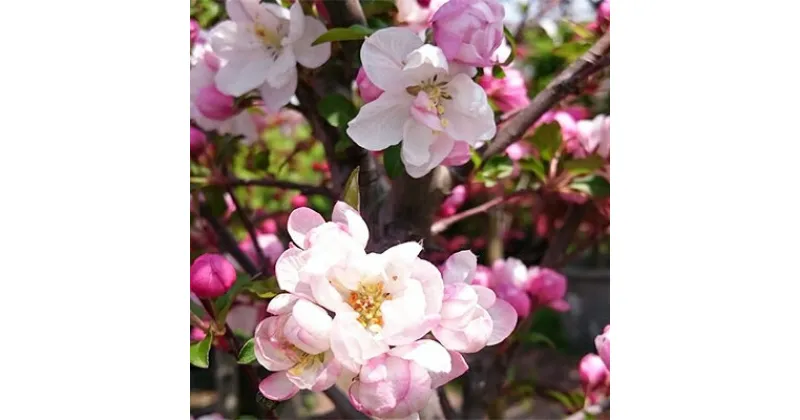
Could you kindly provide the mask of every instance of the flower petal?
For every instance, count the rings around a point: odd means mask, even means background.
[[[437,342],[429,339],[423,339],[406,345],[396,347],[389,352],[390,355],[413,361],[426,369],[430,372],[441,373],[449,372],[451,368],[451,363],[450,356],[445,348]]]
[[[432,330],[433,334],[442,345],[449,350],[465,353],[474,353],[485,347],[493,328],[492,319],[486,310],[479,306],[473,312],[473,317],[465,327],[458,330],[452,330],[441,326],[437,327]]]
[[[490,308],[496,301],[496,296],[495,292],[488,288],[483,286],[477,285],[472,285],[473,290],[477,293],[478,297],[478,304],[486,309]]]
[[[404,165],[408,174],[413,178],[419,178],[425,175],[442,163],[453,148],[454,142],[446,133],[440,133],[433,141],[429,148],[430,156],[427,162],[420,166],[416,166],[404,161]]]
[[[230,19],[219,23],[212,28],[209,32],[209,43],[211,50],[219,59],[227,61],[235,57],[244,53],[263,52],[262,43],[249,28],[248,24],[238,24]]]
[[[331,283],[326,277],[315,277],[309,280],[314,300],[320,305],[332,311],[339,311],[344,302],[341,294]]]
[[[382,332],[388,345],[401,345],[410,343],[422,337],[427,331],[421,331],[416,327],[422,324],[425,317],[425,295],[421,285],[418,281],[410,280],[403,291],[398,295],[389,300],[383,302],[381,309],[384,323]],[[416,335],[409,335],[412,331]]]
[[[430,157],[429,147],[433,142],[436,135],[432,129],[418,122],[414,119],[407,119],[404,125],[403,131],[402,154],[401,156],[404,163],[419,166],[426,164]]]
[[[454,351],[448,351],[450,361],[449,359],[450,368],[444,373],[430,372],[432,380],[431,387],[436,388],[445,384],[460,376],[468,370],[468,366],[462,354]]]
[[[334,355],[344,367],[352,371],[358,371],[361,365],[370,359],[388,351],[390,347],[383,341],[378,339],[365,329],[357,320],[358,314],[354,312],[339,312],[336,316],[333,321],[330,337],[331,343],[331,349]]]
[[[230,59],[220,68],[215,77],[215,83],[219,91],[226,94],[234,96],[240,96],[264,84],[268,74],[273,65],[272,59],[259,50],[231,54]]]
[[[357,145],[371,151],[382,150],[399,143],[403,138],[403,130],[405,122],[409,117],[410,104],[413,98],[405,92],[396,94],[385,92],[375,100],[364,105],[355,118],[348,123],[347,133]]]
[[[501,299],[497,299],[491,307],[487,311],[491,317],[492,321],[492,331],[487,343],[489,346],[497,344],[507,338],[513,331],[516,326],[518,317],[515,309],[507,302]]]
[[[276,345],[278,332],[282,326],[281,320],[286,318],[273,316],[262,320],[256,327],[254,334],[254,353],[259,363],[267,369],[273,371],[284,370],[293,366],[294,362]]]
[[[358,211],[343,201],[337,201],[334,207],[331,218],[333,222],[339,223],[346,226],[348,232],[362,247],[366,247],[369,239],[369,230],[365,222]]]
[[[444,284],[463,283],[469,284],[475,275],[477,268],[477,258],[474,253],[468,250],[464,250],[453,254],[446,260],[443,275],[443,280]]]
[[[405,93],[405,86],[400,81],[404,80],[402,69],[405,64],[406,57],[413,51],[423,45],[423,41],[412,31],[406,28],[393,27],[379,30],[368,37],[363,43],[360,54],[362,64],[367,75],[374,85],[388,92],[400,92]]]
[[[296,77],[296,60],[293,52],[291,48],[283,48],[273,63],[269,67],[266,73],[266,80],[268,84],[274,88],[279,89],[284,86],[292,83],[292,76]]]
[[[267,312],[276,315],[281,315],[291,313],[294,306],[300,299],[299,297],[293,294],[289,293],[282,293],[273,297],[270,301],[267,308]]]
[[[281,401],[288,400],[299,392],[299,388],[290,381],[288,379],[284,370],[270,375],[259,383],[259,390],[263,395],[272,400]]]
[[[341,364],[336,359],[330,351],[325,353],[323,369],[319,374],[318,378],[311,388],[312,391],[319,392],[326,390],[334,385],[342,372],[343,369]]]
[[[441,273],[432,263],[418,258],[413,263],[411,277],[420,282],[425,293],[426,305],[426,314],[431,315],[440,313],[442,305],[444,287]]]
[[[299,1],[293,3],[289,10],[290,16],[289,31],[286,37],[282,42],[282,45],[288,45],[294,43],[303,36],[306,30],[305,25],[306,21],[302,6]]]
[[[288,81],[287,83],[278,87],[272,87],[269,83],[265,83],[260,87],[259,91],[265,106],[269,112],[276,113],[283,107],[289,103],[294,95],[296,90],[298,81],[296,69],[291,67],[286,77]]]
[[[329,349],[329,337],[332,321],[330,317],[326,311],[318,306],[306,300],[299,300],[294,306],[292,312],[292,316],[288,319],[284,328],[284,333],[287,340],[303,351],[309,354],[319,354]]]
[[[272,13],[261,5],[260,0],[226,0],[226,11],[229,17],[234,21],[245,24],[259,23],[268,29],[273,30],[277,28],[279,24],[279,20],[277,16]]]
[[[309,285],[301,281],[301,275],[300,271],[303,266],[308,260],[309,254],[298,248],[290,248],[283,252],[276,262],[275,268],[275,272],[278,284],[281,289],[288,292],[307,297],[310,297],[311,290]]]
[[[292,45],[297,61],[306,68],[316,68],[327,62],[331,54],[331,43],[327,42],[314,46],[311,45],[316,39],[327,31],[326,26],[318,20],[305,15],[305,29],[301,37],[295,41]]]
[[[424,81],[428,81],[437,76],[448,74],[448,63],[444,54],[440,48],[430,44],[424,44],[410,53],[405,58],[405,64],[403,67],[403,74],[405,85],[410,86],[416,85]]]
[[[303,207],[293,210],[289,217],[287,224],[287,229],[292,240],[298,247],[305,248],[306,246],[306,235],[313,229],[325,223],[325,219],[317,212],[307,207]]]
[[[447,133],[456,140],[466,141],[474,146],[478,141],[491,139],[496,134],[496,125],[494,119],[494,114],[488,102],[486,92],[466,74],[457,74],[447,85],[448,90],[453,99],[445,104],[444,118],[448,121],[446,128]]]

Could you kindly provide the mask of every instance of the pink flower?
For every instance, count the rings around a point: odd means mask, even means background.
[[[595,344],[597,349],[597,353],[603,361],[606,367],[610,370],[610,325],[607,325],[604,329],[602,334],[597,336],[595,339]]]
[[[305,207],[308,203],[308,198],[301,194],[299,194],[292,197],[291,202],[292,207],[296,208]]]
[[[190,154],[192,157],[196,157],[200,155],[204,152],[207,145],[207,138],[205,132],[197,128],[192,126],[190,129]]]
[[[191,266],[190,273],[190,284],[192,293],[201,298],[213,298],[221,296],[227,292],[234,283],[236,279],[236,270],[223,256],[216,254],[204,254],[197,258]]]
[[[199,33],[200,29],[200,25],[199,24],[196,20],[192,19],[190,19],[190,43],[192,44],[197,40]]]
[[[470,160],[471,156],[471,151],[468,142],[462,141],[455,141],[452,149],[445,159],[442,161],[442,165],[449,166],[459,166],[464,164]]]
[[[253,335],[257,324],[265,318],[267,314],[266,310],[267,306],[264,301],[257,301],[252,303],[235,303],[231,308],[227,316],[226,321],[231,330],[239,332],[249,336]]]
[[[490,66],[494,64],[493,55],[504,39],[503,28],[503,21],[505,14],[503,6],[495,0],[451,0],[440,7],[432,18],[433,35],[437,45],[442,49],[448,60],[457,61],[465,64],[477,66]]]
[[[277,236],[273,234],[257,234],[256,239],[266,258],[273,264],[275,263],[283,252],[285,248],[283,244]],[[254,249],[252,239],[248,236],[239,242],[239,246],[251,261],[257,262],[258,258]]]
[[[524,318],[530,314],[532,304],[531,300],[526,291],[529,288],[531,279],[528,274],[528,269],[520,260],[513,258],[509,258],[506,260],[499,260],[495,261],[492,267],[492,276],[494,283],[494,290],[497,296],[509,302],[516,312],[519,317]]]
[[[548,268],[533,267],[529,270],[530,282],[528,286],[528,291],[532,296],[535,304],[541,306],[547,306],[557,311],[562,312],[569,310],[569,304],[563,299],[566,293],[567,283],[567,279],[559,273]]]
[[[444,201],[444,205],[451,206],[457,209],[463,205],[467,198],[467,188],[463,185],[458,185],[451,190],[450,194]]]
[[[491,288],[493,283],[492,272],[490,268],[479,264],[476,268],[476,272],[472,280],[471,284]],[[473,247],[477,247],[474,240]]]
[[[484,69],[484,74],[478,81],[488,95],[502,112],[507,113],[518,109],[527,106],[530,102],[527,89],[523,75],[517,68],[510,67],[504,67],[505,77],[500,79],[494,78],[491,67]]]
[[[577,136],[580,146],[574,148],[570,151],[577,157],[585,157],[594,153],[606,159],[610,157],[610,116],[601,115],[596,116],[593,120],[582,120],[577,123]]]
[[[274,372],[260,383],[259,389],[262,394],[271,399],[280,401],[289,399],[302,389],[322,391],[332,387],[341,372],[341,367],[330,351],[330,340],[331,318],[322,308],[308,301],[289,294],[282,294],[275,297],[269,304],[268,311],[276,316],[269,317],[260,322],[255,330],[255,354],[259,363],[267,369]]]
[[[386,353],[371,359],[361,367],[357,380],[350,386],[349,397],[353,407],[368,415],[383,418],[404,418],[413,417],[424,408],[436,388],[463,374],[468,368],[460,353],[446,351],[440,344],[430,340],[420,340],[408,345],[397,347]]]
[[[270,234],[274,234],[277,233],[278,229],[277,223],[275,219],[271,218],[267,218],[261,225],[260,230],[264,233]]]
[[[427,0],[423,1],[417,0],[397,0],[396,4],[398,11],[396,18],[398,22],[405,24],[413,31],[418,32],[425,30],[430,24],[430,20],[434,13],[444,4],[449,0]]]
[[[530,154],[529,146],[521,142],[517,142],[512,144],[507,147],[505,151],[508,157],[513,161],[518,161]]]
[[[379,97],[383,92],[383,90],[374,85],[370,80],[367,75],[362,66],[358,72],[356,79],[357,88],[359,94],[365,103],[371,102]]]
[[[443,280],[445,284],[441,312],[441,321],[432,331],[434,335],[447,349],[464,353],[475,353],[484,347],[497,344],[509,336],[517,324],[517,315],[514,309],[508,302],[497,298],[493,291],[485,287],[471,284],[477,270],[477,257],[470,251],[461,251],[452,255],[445,263],[443,269]]]
[[[601,25],[604,23],[610,23],[610,0],[604,0],[600,5],[597,10],[597,25]]]
[[[235,106],[235,97],[223,94],[212,84],[199,89],[195,100],[195,104],[198,110],[206,117],[215,120],[222,121],[232,117],[238,112]]]
[[[587,354],[581,360],[578,368],[582,387],[585,395],[590,404],[596,403],[602,396],[607,395],[609,387],[609,372],[601,358],[594,354]]]

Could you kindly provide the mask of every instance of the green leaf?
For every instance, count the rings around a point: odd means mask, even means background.
[[[360,204],[359,181],[359,171],[360,167],[356,167],[351,173],[345,185],[343,193],[343,201],[358,211],[360,211]]]
[[[598,175],[589,175],[573,179],[570,188],[577,191],[586,193],[595,198],[601,198],[609,196],[610,192],[610,185],[607,179]]]
[[[255,339],[251,338],[246,341],[238,355],[238,359],[237,363],[242,364],[249,364],[255,361],[256,359],[254,352],[254,340]]]
[[[592,44],[588,42],[582,41],[576,42],[569,42],[561,45],[557,47],[552,50],[552,54],[559,57],[563,58],[570,62],[577,60],[579,58],[591,48]]]
[[[562,404],[565,407],[572,412],[576,408],[573,404],[571,398],[565,394],[561,392],[552,390],[546,390],[545,393]]]
[[[560,125],[556,122],[551,122],[538,127],[531,139],[532,144],[539,150],[541,158],[545,161],[550,161],[561,145],[562,139]]]
[[[389,147],[384,151],[383,156],[383,160],[384,166],[388,176],[393,179],[400,175],[404,169],[403,164],[400,157],[401,149],[401,145],[397,144]]]
[[[244,273],[239,273],[233,286],[224,295],[214,299],[214,305],[217,316],[217,321],[221,324],[225,322],[228,313],[236,297],[250,281],[250,276]]]
[[[573,175],[582,175],[589,174],[603,167],[605,162],[603,158],[598,155],[592,155],[585,158],[566,161],[563,164],[563,168],[569,173]]]
[[[317,106],[318,111],[327,121],[331,125],[338,128],[342,128],[346,127],[347,123],[357,115],[358,111],[350,100],[340,94],[329,94],[321,99]]]
[[[340,138],[336,143],[334,147],[334,153],[338,156],[343,155],[346,151],[346,150],[356,144],[344,133],[340,137]],[[342,131],[344,130],[339,130]]]
[[[211,210],[212,215],[216,217],[221,217],[226,213],[228,206],[224,198],[225,192],[222,188],[216,187],[207,187],[203,193],[207,203]]]
[[[534,344],[543,343],[547,345],[552,348],[557,348],[553,341],[543,334],[535,332],[530,332],[524,337],[523,341],[527,344]]]
[[[253,158],[253,165],[254,169],[259,170],[266,170],[269,168],[270,158],[270,150],[262,150],[257,152]]]
[[[529,171],[534,173],[539,180],[545,181],[547,177],[545,168],[544,163],[540,160],[534,157],[526,157],[519,161],[521,169],[524,170]]]
[[[488,187],[494,186],[497,182],[497,180],[506,178],[512,174],[513,170],[513,163],[510,158],[504,155],[496,155],[486,160],[480,170],[476,175],[476,180],[482,182]]]
[[[362,25],[353,25],[347,28],[334,28],[329,30],[317,38],[312,44],[312,46],[327,42],[339,41],[360,40],[372,34],[375,31]]]
[[[505,78],[505,73],[501,65],[494,65],[492,68],[492,74],[495,79],[501,79]]]
[[[253,281],[248,283],[244,286],[244,290],[252,293],[261,298],[266,299],[271,298],[282,292],[279,287],[275,275],[267,279]]]
[[[190,363],[195,366],[202,368],[208,368],[209,362],[209,353],[214,336],[209,332],[202,341],[195,343],[190,346]]]
[[[516,42],[513,34],[509,31],[507,27],[504,26],[504,36],[510,47],[511,52],[509,56],[502,65],[506,66],[510,64],[514,61],[516,54]]]
[[[362,9],[364,13],[365,17],[369,18],[375,15],[386,13],[396,9],[394,1],[390,0],[362,0],[361,5]]]

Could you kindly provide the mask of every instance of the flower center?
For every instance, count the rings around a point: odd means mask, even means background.
[[[390,294],[383,291],[383,284],[377,281],[376,283],[360,284],[357,291],[351,291],[346,302],[359,314],[358,321],[366,328],[383,326],[382,314],[380,308],[382,303],[386,300],[391,299]]]
[[[276,58],[281,49],[281,43],[282,25],[274,32],[270,30],[262,24],[256,23],[254,25],[254,34],[272,54],[274,59]]]
[[[411,95],[416,97],[421,92],[425,92],[428,98],[427,110],[432,113],[436,113],[440,119],[443,127],[447,127],[448,121],[443,117],[445,110],[445,100],[453,100],[452,96],[447,91],[447,81],[438,81],[438,75],[435,75],[434,77],[419,84],[414,86],[407,87],[406,90]]]
[[[295,347],[294,352],[296,363],[293,367],[289,369],[289,373],[293,375],[298,376],[307,368],[311,366],[316,362],[324,363],[324,353],[313,355],[307,353]]]

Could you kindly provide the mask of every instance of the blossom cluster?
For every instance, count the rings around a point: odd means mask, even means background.
[[[610,392],[610,325],[607,325],[604,329],[602,334],[598,335],[595,340],[595,344],[597,349],[597,354],[587,354],[580,360],[578,368],[582,386],[587,402],[592,404],[597,402],[601,397],[608,396]]]
[[[378,30],[365,40],[360,53],[362,68],[357,83],[362,98],[366,103],[355,118],[348,123],[347,133],[356,144],[368,150],[379,151],[401,144],[400,156],[407,173],[414,178],[422,177],[451,157],[458,157],[449,164],[463,164],[469,157],[469,149],[494,137],[497,129],[486,92],[473,78],[477,73],[476,67],[492,66],[498,63],[496,52],[504,40],[503,29],[504,8],[495,0],[451,0],[441,5],[429,20],[432,30],[433,43],[426,43],[412,27],[395,27]]]
[[[293,242],[277,261],[276,275],[279,286],[285,292],[274,297],[266,308],[269,315],[255,329],[255,355],[260,364],[273,373],[261,382],[259,389],[268,398],[284,401],[303,389],[318,391],[328,389],[342,376],[355,378],[349,388],[349,398],[354,407],[368,415],[383,418],[413,417],[423,408],[436,388],[463,374],[468,367],[462,353],[473,353],[500,342],[509,336],[516,325],[517,317],[513,308],[487,287],[471,284],[477,269],[477,257],[470,252],[459,252],[448,259],[442,272],[429,262],[418,257],[423,247],[417,242],[402,243],[379,253],[364,251],[370,235],[367,226],[356,210],[343,202],[337,202],[329,222],[312,209],[303,207],[293,210],[288,221],[288,230]]]

